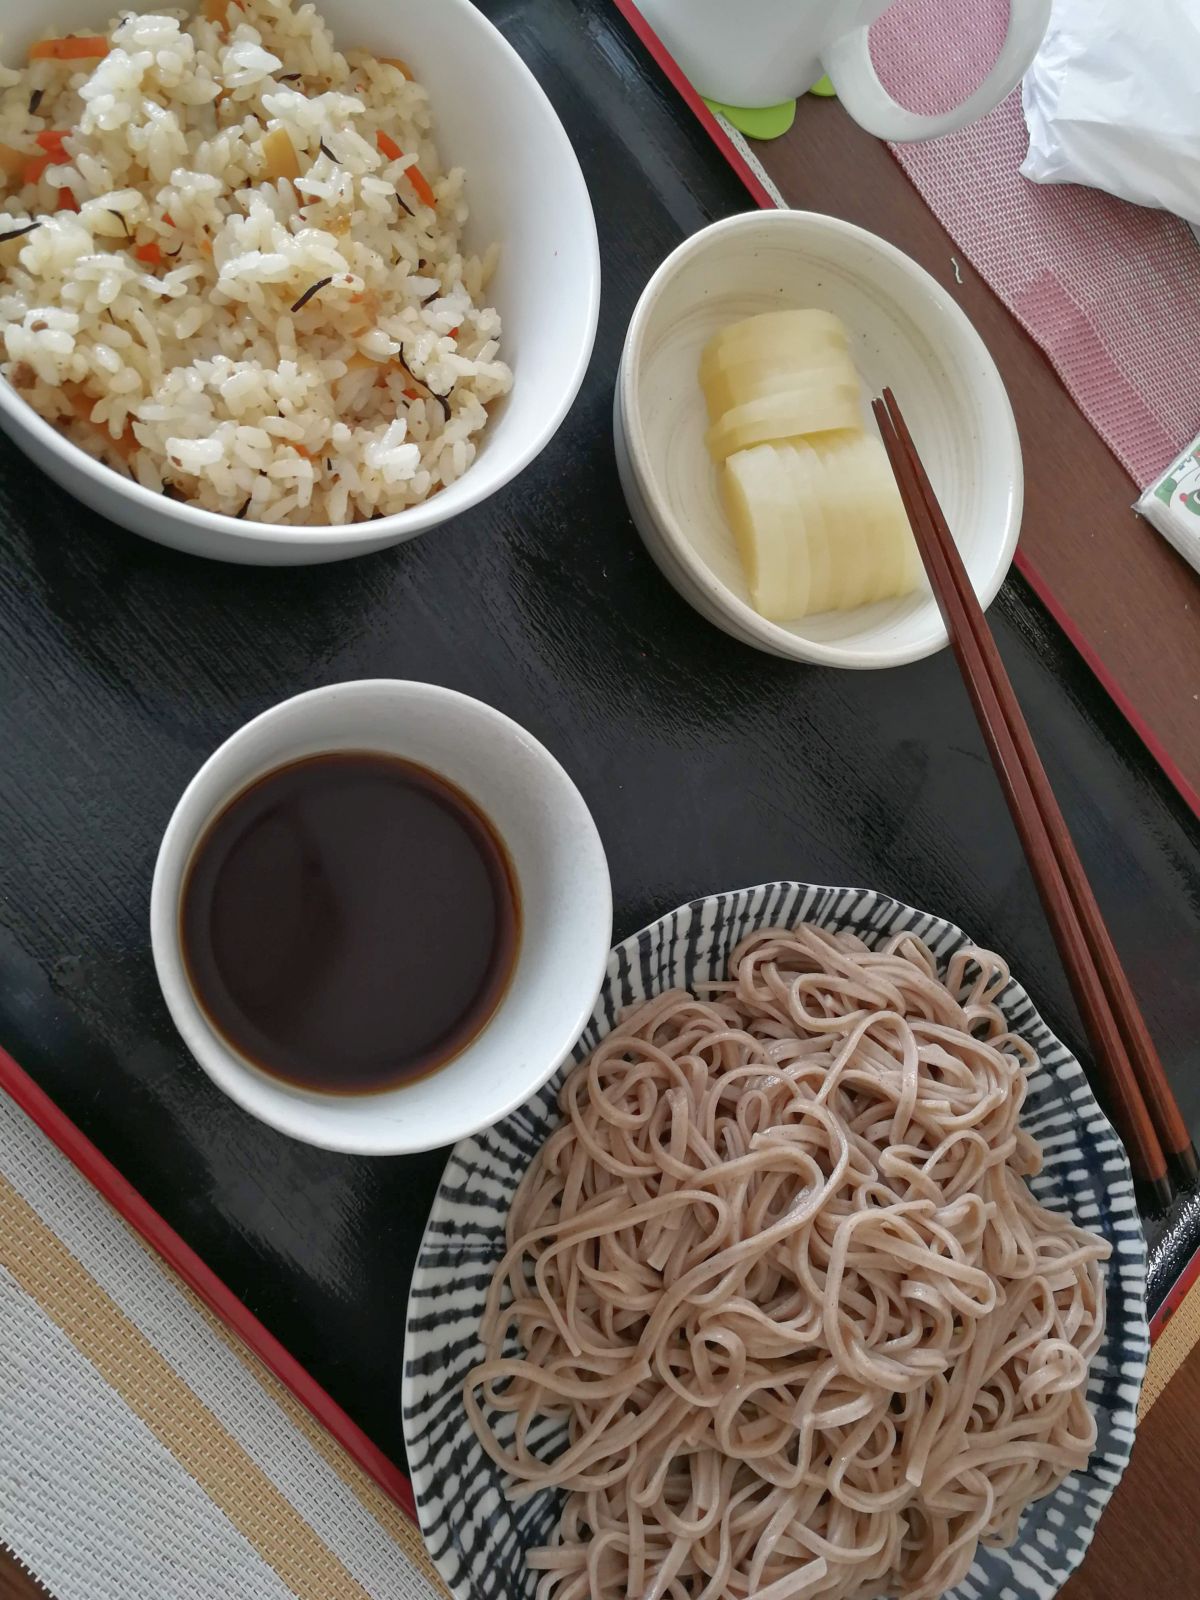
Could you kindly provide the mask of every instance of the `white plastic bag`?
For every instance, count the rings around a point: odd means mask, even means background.
[[[1020,171],[1040,183],[1074,182],[1095,187],[1141,205],[1166,209],[1200,226],[1200,0],[1054,0],[1049,30],[1023,85],[1023,102],[1030,138],[1029,151]]]

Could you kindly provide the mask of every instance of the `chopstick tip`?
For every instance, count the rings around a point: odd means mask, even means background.
[[[1139,1178],[1134,1181],[1140,1211],[1156,1215],[1167,1211],[1172,1203],[1173,1191],[1169,1178],[1165,1174],[1156,1178]]]
[[[1185,1150],[1172,1152],[1168,1160],[1168,1167],[1171,1178],[1176,1188],[1191,1189],[1195,1187],[1200,1176],[1200,1161],[1194,1144],[1190,1143]]]

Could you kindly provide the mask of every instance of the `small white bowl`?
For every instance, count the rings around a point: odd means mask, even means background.
[[[0,425],[31,459],[66,490],[113,522],[165,545],[203,556],[253,565],[299,565],[339,560],[395,545],[476,506],[517,476],[548,444],[569,411],[590,361],[597,323],[600,281],[597,233],[588,190],[570,141],[546,95],[518,54],[469,0],[319,0],[340,48],[363,47],[409,60],[430,94],[439,150],[446,165],[464,167],[471,215],[465,239],[473,251],[499,240],[500,262],[486,294],[503,318],[502,355],[514,369],[514,389],[494,410],[475,460],[461,478],[426,502],[387,518],[338,526],[280,527],[235,519],[169,499],[96,462],[38,415],[6,382],[0,380]],[[48,30],[102,30],[118,8],[106,0],[0,0],[0,34],[7,63],[21,61],[27,44]],[[137,11],[153,10],[150,0],[134,0]]]
[[[383,1155],[437,1148],[491,1124],[529,1099],[567,1057],[590,1014],[605,971],[612,925],[611,885],[603,846],[586,804],[564,769],[531,735],[499,711],[454,691],[416,681],[366,680],[317,689],[277,705],[243,727],[212,755],[188,785],[164,834],[154,874],[150,913],[152,948],[160,984],[173,1020],[196,1061],[234,1101],[272,1127],[305,1142],[338,1151]],[[375,1094],[340,1096],[307,1091],[265,1074],[234,1051],[209,1024],[188,983],[180,946],[180,901],[187,865],[207,825],[235,795],[266,772],[306,756],[347,748],[398,755],[442,774],[481,806],[507,846],[519,888],[522,924],[516,967],[500,1005],[480,1034],[456,1057],[426,1078]]]
[[[955,302],[922,268],[893,246],[857,226],[820,214],[782,210],[742,214],[710,226],[686,241],[660,266],[640,298],[627,334],[615,395],[614,424],[618,468],[631,515],[652,557],[679,592],[715,625],[747,644],[784,658],[840,667],[877,668],[916,660],[941,648],[948,640],[933,596],[925,585],[911,596],[780,626],[755,612],[718,493],[717,476],[705,446],[707,415],[698,377],[700,352],[717,329],[741,318],[770,309],[815,307],[837,314],[847,326],[867,402],[890,384],[896,394],[984,607],[992,601],[1011,563],[1020,527],[1024,477],[1016,426],[1003,382],[982,340]],[[875,429],[866,402],[863,426]]]

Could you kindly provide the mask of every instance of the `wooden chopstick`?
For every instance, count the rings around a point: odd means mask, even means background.
[[[983,614],[892,392],[874,407],[920,551],[968,689],[1094,1049],[1108,1098],[1128,1147],[1135,1172],[1154,1202],[1166,1203],[1171,1193],[1167,1162],[1178,1181],[1191,1181],[1197,1173],[1196,1153],[1062,817]]]
[[[884,394],[897,437],[910,461],[931,516],[938,547],[997,692],[1020,761],[1029,780],[1038,812],[1051,844],[1121,1036],[1136,1081],[1148,1107],[1159,1141],[1177,1180],[1192,1184],[1200,1170],[1195,1149],[1118,956],[1004,669],[994,641],[891,390]]]

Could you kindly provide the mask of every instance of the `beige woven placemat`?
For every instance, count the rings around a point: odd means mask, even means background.
[[[1174,1291],[1152,1328],[1153,1345],[1139,1405],[1139,1420],[1143,1419],[1160,1397],[1200,1341],[1200,1258],[1196,1258],[1185,1271],[1181,1283],[1191,1283],[1187,1289]]]
[[[0,1540],[60,1600],[397,1600],[432,1600],[445,1594],[412,1522],[249,1350],[178,1278],[14,1103],[0,1092]]]

